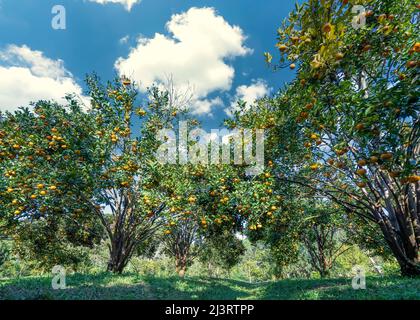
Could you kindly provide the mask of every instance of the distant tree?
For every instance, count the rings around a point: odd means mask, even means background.
[[[231,230],[216,228],[216,229],[209,231],[205,238],[203,248],[200,253],[200,261],[211,269],[218,267],[228,272],[241,261],[242,256],[245,252],[245,247],[241,239]]]
[[[338,257],[345,253],[350,247],[348,242],[347,235],[344,228],[346,223],[344,211],[340,211],[338,206],[328,201],[319,201],[315,203],[306,204],[304,211],[304,219],[301,226],[300,238],[309,255],[311,265],[319,274],[323,278],[329,276],[331,270]]]
[[[199,235],[200,226],[194,218],[190,217],[185,217],[174,226],[170,226],[170,230],[166,230],[164,239],[166,251],[173,257],[175,258],[175,265],[176,271],[180,277],[184,276],[188,267],[192,265],[193,261],[197,255],[201,244],[201,238]]]

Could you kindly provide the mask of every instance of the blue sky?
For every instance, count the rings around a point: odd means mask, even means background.
[[[239,98],[249,101],[264,94],[278,90],[286,82],[294,78],[290,69],[274,73],[264,63],[263,52],[274,51],[276,30],[294,6],[294,0],[199,0],[29,0],[0,0],[0,110],[12,109],[39,98],[59,99],[66,91],[71,90],[83,96],[85,74],[95,71],[104,80],[108,80],[119,74],[127,74],[146,87],[151,81],[161,83],[164,76],[172,75],[179,90],[194,88],[194,100],[190,109],[208,127],[218,127],[229,112],[234,101]],[[50,24],[54,16],[51,11],[56,4],[63,5],[66,10],[66,30],[54,30]],[[125,3],[132,2],[129,9]]]

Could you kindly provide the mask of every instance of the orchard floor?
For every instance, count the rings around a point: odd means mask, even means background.
[[[261,299],[266,300],[309,299],[313,300],[328,299],[413,299],[420,300],[420,279],[406,279],[398,277],[367,277],[366,282],[366,290],[353,290],[351,284],[351,279],[301,280],[285,280],[253,284],[241,281],[226,279],[200,278],[188,277],[182,279],[175,277],[162,278],[141,276],[133,274],[126,274],[119,276],[103,273],[92,275],[76,274],[67,276],[67,288],[63,290],[52,290],[50,277],[28,277],[17,279],[0,280],[0,300],[11,299],[80,300],[101,299],[110,300],[114,299],[163,300],[190,300],[197,299],[212,300]]]

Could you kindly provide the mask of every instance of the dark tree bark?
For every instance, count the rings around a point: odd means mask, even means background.
[[[335,238],[338,231],[334,226],[314,225],[307,233],[303,233],[301,238],[309,254],[312,267],[318,272],[321,278],[325,278],[329,276],[334,263],[338,257],[348,250],[343,248],[345,244],[338,245]]]
[[[111,209],[111,215],[106,215],[103,211],[93,204],[92,205],[100,221],[106,232],[108,240],[109,259],[106,271],[121,274],[129,262],[137,247],[142,243],[152,237],[163,224],[160,214],[165,208],[164,203],[152,212],[152,214],[147,214],[141,211],[139,204],[140,198],[139,194],[134,191],[126,189],[112,189],[102,195]]]
[[[191,264],[195,257],[196,253],[192,247],[194,243],[198,241],[198,226],[194,219],[189,219],[178,222],[180,223],[172,229],[172,233],[166,236],[165,240],[168,252],[175,258],[175,266],[177,274],[181,277],[184,277],[189,265]]]

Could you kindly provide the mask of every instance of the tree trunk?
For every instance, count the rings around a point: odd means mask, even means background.
[[[412,245],[410,241],[403,241],[400,235],[396,234],[394,236],[390,235],[387,230],[384,234],[390,248],[399,264],[402,276],[413,277],[420,277],[420,258],[419,254],[418,247]]]
[[[117,274],[121,274],[128,263],[132,254],[134,247],[131,242],[124,242],[121,237],[114,238],[114,240],[109,247],[109,251],[110,255],[107,268],[107,272],[112,272]]]
[[[402,275],[408,277],[420,277],[420,264],[419,253],[413,254],[412,250],[402,252],[398,246],[394,243],[390,244],[391,249],[399,264]]]
[[[396,212],[395,215],[399,215],[395,219],[388,217],[379,221],[379,225],[385,238],[385,239],[399,264],[402,275],[410,277],[420,276],[420,243],[416,233],[418,226],[416,220],[412,221],[411,222],[409,213],[405,212]]]
[[[323,279],[329,277],[329,270],[325,269],[321,269],[319,272],[321,278]]]
[[[180,256],[182,257],[176,257],[176,262],[175,260],[176,267],[176,271],[178,275],[182,278],[184,277],[187,270],[187,258],[184,256]]]

